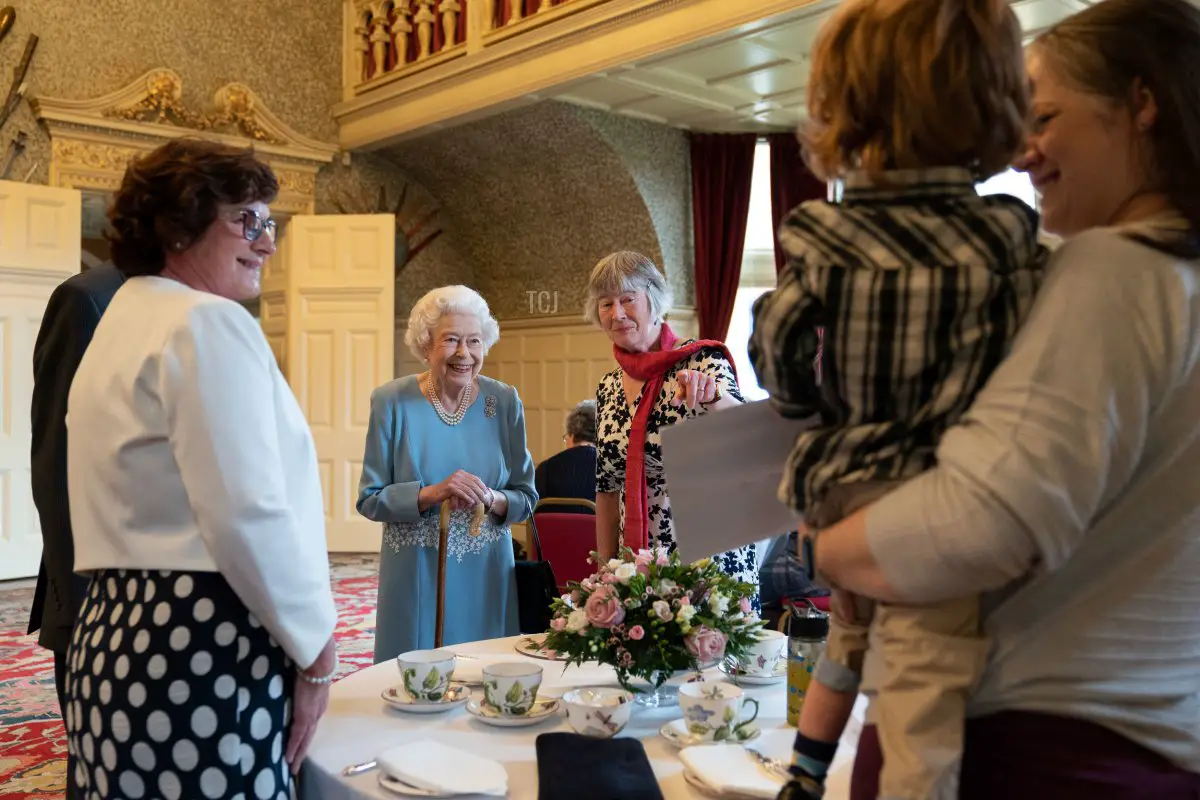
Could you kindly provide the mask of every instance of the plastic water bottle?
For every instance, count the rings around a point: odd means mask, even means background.
[[[804,700],[812,680],[812,673],[825,648],[829,627],[828,615],[817,609],[805,600],[792,606],[788,620],[787,723],[795,728],[798,724]]]

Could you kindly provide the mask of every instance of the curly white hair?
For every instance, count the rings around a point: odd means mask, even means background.
[[[454,313],[473,315],[479,320],[482,334],[484,356],[498,340],[500,334],[498,322],[491,314],[488,304],[479,293],[464,285],[451,285],[433,289],[418,300],[410,313],[404,341],[416,358],[425,360],[433,332],[443,315]]]

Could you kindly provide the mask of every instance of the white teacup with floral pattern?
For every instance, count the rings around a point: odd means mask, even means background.
[[[455,654],[446,650],[419,650],[402,653],[396,659],[400,670],[405,690],[414,702],[427,703],[441,702],[450,685],[456,662]]]
[[[759,714],[759,705],[756,699],[744,696],[744,692],[740,687],[724,682],[685,683],[679,690],[679,701],[689,733],[706,741],[739,741],[745,737],[746,730]],[[753,704],[753,713],[743,718],[746,705]]]
[[[543,671],[541,666],[524,662],[498,662],[483,666],[484,705],[506,716],[523,716],[529,713],[535,702],[542,680]]]
[[[583,735],[598,738],[610,738],[623,730],[629,721],[634,704],[634,696],[632,692],[614,687],[576,688],[565,693],[562,698],[567,711],[569,723],[574,730]]]
[[[737,665],[742,674],[754,676],[771,677],[775,675],[780,663],[786,659],[787,636],[779,631],[767,629],[759,630],[757,640],[739,660]]]

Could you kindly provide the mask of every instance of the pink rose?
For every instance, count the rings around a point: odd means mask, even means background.
[[[720,631],[701,625],[694,629],[684,640],[685,646],[700,664],[708,664],[717,661],[723,657],[727,641],[726,635]]]
[[[633,640],[639,640],[643,639],[645,632],[642,626],[638,625],[635,625],[628,630],[628,637]]]
[[[585,605],[585,610],[588,622],[593,626],[597,628],[607,629],[619,624],[625,619],[625,609],[615,590],[606,587],[598,590],[589,597]]]
[[[602,583],[607,584],[611,584],[617,582],[617,577],[612,573],[606,573],[601,576]]]
[[[556,617],[551,620],[550,626],[553,631],[561,631],[565,629],[566,625],[566,619],[562,617]]]
[[[739,600],[739,607],[742,612],[747,614],[751,612],[752,608],[751,602],[748,598],[744,597]]]
[[[643,549],[639,551],[635,557],[635,563],[640,566],[649,565],[654,561],[654,555],[648,550]]]

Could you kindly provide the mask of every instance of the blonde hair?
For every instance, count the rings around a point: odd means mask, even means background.
[[[1006,0],[847,0],[822,28],[813,47],[808,97],[809,123],[800,129],[800,138],[811,170],[828,181],[860,167],[873,175],[885,170],[959,166],[973,169],[981,180],[1005,169],[1023,144],[1028,103],[1020,24]]]

